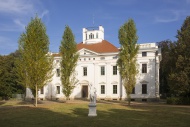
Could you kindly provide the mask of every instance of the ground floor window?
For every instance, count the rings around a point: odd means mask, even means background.
[[[105,94],[105,85],[101,85],[101,94]]]
[[[113,94],[117,94],[117,85],[113,85]]]
[[[147,84],[142,84],[142,94],[147,94]]]
[[[131,94],[135,94],[135,87],[133,87],[132,92]]]
[[[60,86],[56,86],[56,94],[60,94]]]

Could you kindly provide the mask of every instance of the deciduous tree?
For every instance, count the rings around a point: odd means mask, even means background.
[[[122,83],[125,88],[129,106],[130,104],[132,90],[136,84],[136,79],[138,71],[137,64],[137,59],[136,59],[139,48],[138,44],[137,46],[137,41],[138,39],[136,27],[134,21],[131,19],[130,19],[120,27],[118,36],[119,40],[119,42],[121,45],[119,54],[119,58],[117,62],[117,64],[119,67],[119,71],[122,79]]]
[[[174,66],[173,62],[174,63],[176,57],[175,52],[172,51],[175,49],[176,43],[171,41],[172,40],[165,40],[157,43],[159,47],[160,48],[161,48],[162,59],[160,63],[160,75],[159,73],[160,77],[159,76],[160,80],[160,94],[162,94],[161,98],[162,97],[165,97],[170,96],[169,81],[168,82],[169,75],[174,67],[173,64]]]
[[[174,52],[176,58],[174,63],[174,67],[169,77],[170,79],[170,89],[173,94],[173,95],[177,96],[186,97],[190,97],[190,51],[190,16],[187,16],[180,30],[178,30],[177,39],[178,39],[176,45]]]
[[[15,65],[15,59],[19,57],[19,55],[18,51],[15,52],[8,55],[5,55],[1,56],[0,54],[0,96],[1,96],[5,99],[7,99],[13,96],[11,95],[14,94],[22,94],[24,93],[24,89],[22,85],[17,82],[18,77],[15,74],[15,69],[14,71]]]
[[[30,22],[26,28],[26,31],[22,34],[21,35],[19,41],[19,51],[21,54],[18,60],[17,61],[16,71],[19,78],[19,82],[24,86],[29,87],[32,91],[36,101],[35,100],[35,105],[37,108],[37,104],[38,90],[40,89],[48,82],[49,82],[52,76],[52,67],[53,62],[51,57],[48,53],[49,49],[49,41],[48,36],[46,33],[46,28],[41,19],[36,16],[35,18],[32,18]]]
[[[63,87],[63,92],[65,95],[67,100],[68,100],[70,95],[71,95],[72,91],[75,86],[76,82],[77,84],[77,79],[75,77],[75,68],[77,64],[77,62],[79,55],[77,53],[76,44],[72,30],[68,27],[70,26],[66,26],[65,29],[62,39],[60,49],[61,59],[62,57],[61,64],[61,80]]]

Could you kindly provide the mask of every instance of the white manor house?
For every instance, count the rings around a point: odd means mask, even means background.
[[[76,68],[76,77],[78,81],[70,97],[72,99],[85,98],[89,98],[90,90],[90,85],[95,87],[96,91],[97,99],[104,100],[118,100],[122,99],[122,100],[126,99],[126,95],[125,90],[121,82],[121,78],[118,69],[116,65],[118,57],[119,49],[109,42],[104,39],[104,28],[101,26],[97,27],[89,28],[83,28],[83,42],[77,44],[77,49],[79,54],[79,57]],[[139,44],[140,48],[138,52],[137,58],[137,62],[139,70],[135,87],[132,92],[131,97],[132,101],[136,100],[145,101],[154,100],[159,98],[159,69],[161,58],[161,51],[155,43],[142,43],[144,44]],[[40,90],[38,92],[38,97],[41,99],[66,99],[62,91],[62,84],[60,78],[60,62],[61,58],[59,53],[51,53],[54,57],[54,64],[55,68],[54,68],[53,72],[55,72],[53,76],[52,81],[45,86]],[[33,97],[29,88],[27,91],[26,98],[31,98]]]

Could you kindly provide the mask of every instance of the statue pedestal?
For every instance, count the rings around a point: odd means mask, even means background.
[[[89,112],[88,116],[91,116],[89,117],[93,116],[97,116],[96,111],[96,103],[89,103]]]

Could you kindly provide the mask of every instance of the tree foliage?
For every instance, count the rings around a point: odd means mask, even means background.
[[[31,21],[26,28],[26,31],[22,34],[21,35],[19,41],[19,51],[21,54],[17,61],[16,68],[17,74],[19,78],[19,81],[23,86],[28,87],[32,90],[33,94],[36,98],[36,108],[37,106],[38,89],[42,88],[51,78],[52,76],[52,69],[53,59],[48,55],[49,47],[49,41],[48,36],[46,33],[46,28],[42,22],[41,19],[36,16],[36,17],[31,19]]]
[[[160,48],[161,48],[162,59],[160,63],[160,69],[159,73],[160,77],[159,76],[160,80],[160,95],[161,93],[163,98],[164,97],[170,96],[169,81],[168,82],[169,75],[174,67],[173,64],[175,60],[175,54],[174,50],[176,45],[176,43],[171,41],[172,40],[165,40],[157,43],[159,47]]]
[[[15,74],[15,69],[14,71],[15,64],[15,60],[19,55],[18,51],[15,52],[8,55],[0,56],[0,96],[4,98],[4,99],[8,99],[8,98],[12,97],[12,94],[22,94],[24,91],[24,89],[21,84],[17,83],[17,78],[18,78]]]
[[[130,105],[131,96],[130,95],[132,92],[132,90],[136,84],[136,76],[138,72],[137,65],[137,59],[136,59],[139,48],[138,44],[137,46],[137,41],[138,39],[136,27],[134,21],[131,19],[130,19],[120,27],[118,36],[119,40],[119,42],[121,45],[120,51],[119,54],[119,58],[117,62],[118,67],[119,65],[119,70],[122,80],[122,82],[125,88],[128,100],[128,104]]]
[[[173,54],[175,55],[175,59],[172,72],[171,73],[169,76],[170,86],[171,93],[175,96],[177,96],[190,97],[190,51],[190,16],[188,16],[185,20],[180,30],[178,30],[177,39],[178,39],[176,45],[175,49]]]
[[[66,26],[65,29],[62,39],[60,49],[60,53],[62,58],[61,63],[61,80],[63,87],[63,92],[68,100],[69,98],[69,97],[72,92],[73,88],[74,88],[76,83],[77,83],[77,79],[75,77],[75,68],[77,64],[77,62],[79,55],[77,53],[76,44],[72,30],[68,27],[70,26]]]

